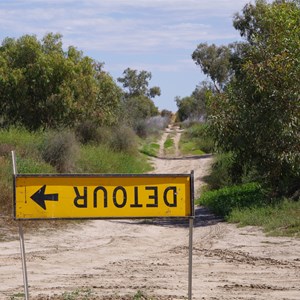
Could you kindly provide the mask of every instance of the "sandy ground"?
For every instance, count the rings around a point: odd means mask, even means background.
[[[60,229],[43,228],[34,232],[25,230],[25,241],[30,299],[75,299],[76,292],[82,295],[82,299],[131,299],[139,290],[153,299],[186,299],[188,287],[188,230],[187,221],[175,222],[160,220],[143,222],[135,220],[96,220],[84,222],[73,222]],[[234,225],[225,223],[215,217],[203,208],[197,208],[194,232],[193,265],[193,299],[300,299],[300,239],[266,237],[259,228],[250,227],[238,228]],[[23,282],[17,226],[10,240],[0,242],[0,299],[18,299],[23,292]],[[208,172],[211,162],[211,157],[180,157],[178,147],[173,157],[164,158],[164,152],[160,151],[160,158],[154,159],[155,173],[188,173],[193,169],[195,174],[195,189],[198,197],[202,177]],[[180,139],[180,131],[176,129],[176,140]],[[164,134],[163,139],[167,138],[170,129]]]

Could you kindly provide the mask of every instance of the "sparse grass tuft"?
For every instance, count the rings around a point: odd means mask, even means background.
[[[200,155],[205,154],[202,150],[198,148],[197,143],[196,145],[195,141],[189,140],[191,141],[186,140],[185,142],[182,138],[180,141],[180,149],[182,154],[185,155]]]
[[[180,144],[180,148],[183,154],[192,154],[197,155],[207,153],[212,153],[214,149],[214,143],[210,136],[209,135],[208,130],[208,126],[205,124],[200,123],[196,123],[191,126],[185,129],[185,130],[181,137]]]
[[[79,158],[77,162],[77,168],[78,172],[87,173],[143,173],[150,170],[150,166],[146,159],[142,156],[128,154],[128,153],[112,151],[108,145],[101,145],[97,146],[89,145],[81,146]]]
[[[165,141],[163,147],[164,145],[164,153],[167,155],[173,154],[175,151],[175,146],[173,137],[170,137],[170,134]]]
[[[244,209],[240,209],[236,208],[230,214],[227,220],[230,222],[237,223],[241,226],[245,226],[249,225],[254,226],[259,226],[263,227],[265,232],[269,235],[276,236],[283,236],[300,237],[300,201],[293,201],[285,199],[283,202],[274,205],[270,205],[261,207],[252,207]]]
[[[64,292],[62,295],[62,299],[65,300],[80,300],[78,299],[82,300],[95,299],[93,295],[93,293],[91,289],[76,289],[75,291],[69,292]]]
[[[158,153],[160,147],[159,144],[155,143],[145,143],[140,150],[140,152],[144,154],[150,156],[155,157],[159,154]]]

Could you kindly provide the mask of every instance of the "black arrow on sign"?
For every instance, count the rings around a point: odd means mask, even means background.
[[[46,210],[46,206],[45,201],[58,201],[58,194],[45,194],[46,185],[44,185],[35,193],[31,196],[31,199],[34,201],[45,210]]]

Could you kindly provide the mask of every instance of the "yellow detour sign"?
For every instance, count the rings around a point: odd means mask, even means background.
[[[140,218],[159,217],[188,217],[194,215],[193,202],[193,174],[159,175],[85,175],[81,174],[45,175],[34,175],[16,174],[14,180],[14,215],[15,219],[57,219],[96,218]]]

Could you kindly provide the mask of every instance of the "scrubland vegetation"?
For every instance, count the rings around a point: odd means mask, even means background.
[[[234,16],[233,25],[244,41],[222,46],[199,43],[191,57],[209,79],[205,82],[200,83],[190,96],[176,99],[178,109],[176,121],[185,129],[180,146],[181,153],[199,155],[212,152],[215,158],[211,174],[205,179],[207,184],[198,203],[207,206],[227,220],[245,225],[260,225],[273,234],[286,234],[299,236],[300,228],[300,67],[300,9],[298,0],[268,2],[259,0],[252,4],[246,5],[241,13]],[[16,150],[18,171],[22,173],[84,172],[93,173],[141,173],[150,169],[144,155],[156,156],[159,148],[157,141],[160,130],[164,129],[172,117],[172,113],[166,110],[159,112],[152,99],[161,93],[159,87],[148,87],[152,76],[150,72],[127,69],[117,81],[123,86],[119,87],[110,74],[104,71],[104,64],[93,60],[71,45],[66,51],[62,47],[62,37],[58,34],[49,33],[40,42],[36,36],[26,35],[18,39],[6,38],[0,48],[0,196],[1,213],[8,214],[11,208],[12,183],[10,150]],[[164,145],[166,151],[172,151],[173,140],[171,136]]]
[[[34,35],[25,35],[17,39],[9,38],[3,39],[0,49],[0,188],[2,192],[0,198],[1,214],[11,214],[12,198],[12,181],[11,150],[16,151],[18,173],[142,173],[150,170],[150,165],[142,152],[146,139],[158,133],[169,123],[172,113],[166,110],[159,112],[152,99],[161,93],[159,87],[148,87],[152,76],[150,72],[128,69],[124,70],[123,76],[117,79],[121,86],[104,70],[104,64],[86,56],[74,46],[69,46],[67,50],[63,49],[61,34],[48,33],[40,40]]]
[[[179,121],[186,123],[205,122],[205,135],[212,141],[215,158],[211,173],[206,179],[207,184],[198,203],[207,206],[227,220],[245,225],[260,225],[273,234],[286,234],[299,236],[300,228],[300,206],[299,202],[300,190],[300,86],[299,78],[300,40],[300,12],[299,1],[275,1],[271,3],[262,0],[258,0],[254,3],[246,5],[242,11],[234,16],[233,25],[239,32],[244,41],[222,46],[204,44],[199,44],[191,57],[208,78],[207,82],[201,83],[189,97],[177,99]],[[201,145],[193,146],[199,141],[196,137],[191,148],[205,149]],[[187,132],[199,131],[199,125],[193,125]]]
[[[106,133],[108,138],[101,142],[94,140],[84,144],[81,143],[82,136],[77,136],[72,130],[54,131],[42,131],[32,133],[24,129],[18,128],[12,128],[0,131],[0,183],[1,195],[0,199],[1,213],[9,215],[12,213],[12,175],[11,150],[16,151],[17,161],[17,168],[19,173],[123,173],[143,173],[152,169],[146,157],[138,152],[138,137],[129,128],[125,128],[117,130],[111,129]]]

